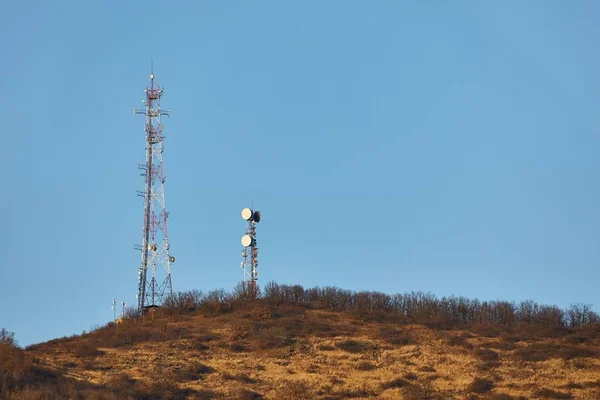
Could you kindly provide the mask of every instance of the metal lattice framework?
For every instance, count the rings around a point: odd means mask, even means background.
[[[242,218],[246,219],[246,233],[242,240],[242,247],[243,245],[242,256],[243,260],[241,264],[244,276],[243,282],[245,290],[248,290],[251,296],[256,297],[258,289],[257,285],[258,275],[257,266],[258,268],[258,254],[259,250],[256,235],[256,223],[260,222],[261,215],[260,211],[252,211],[251,209],[244,209],[242,212]],[[248,214],[244,214],[246,210],[248,211]],[[248,243],[244,241],[248,239]]]
[[[165,176],[163,168],[164,137],[163,133],[162,116],[170,116],[170,110],[162,110],[160,101],[163,94],[163,88],[154,84],[154,73],[150,77],[150,83],[145,90],[145,109],[141,110],[134,109],[134,115],[139,114],[144,115],[146,120],[144,129],[146,133],[146,162],[137,166],[144,172],[140,175],[144,177],[145,186],[143,191],[138,191],[138,195],[144,198],[144,211],[142,244],[135,247],[141,251],[142,259],[138,274],[138,310],[142,312],[147,308],[161,305],[165,297],[172,295],[171,264],[176,260],[170,253],[167,224],[168,214],[165,207]]]
[[[258,264],[258,246],[256,240],[256,229],[254,221],[248,221],[247,223],[246,234],[253,238],[253,241],[251,246],[247,248],[243,248],[242,253],[243,260],[242,262],[242,266],[244,273],[244,283],[248,283],[251,282],[250,286],[256,286],[256,282],[258,279],[258,274],[257,270]]]

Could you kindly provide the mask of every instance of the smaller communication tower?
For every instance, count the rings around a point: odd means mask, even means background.
[[[247,288],[254,297],[257,293],[257,286],[258,274],[257,270],[258,264],[258,248],[256,236],[256,225],[261,219],[261,211],[254,211],[249,208],[244,208],[241,213],[242,218],[246,221],[246,232],[240,241],[243,247],[242,254],[243,261],[241,262],[241,266],[244,272],[244,287]]]
[[[113,298],[112,300],[112,304],[111,308],[113,309],[113,322],[116,322],[116,299]]]

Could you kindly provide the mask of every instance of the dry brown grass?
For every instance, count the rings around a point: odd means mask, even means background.
[[[258,304],[256,310],[251,306],[224,314],[204,310],[191,315],[130,321],[120,326],[108,326],[84,337],[65,338],[18,351],[17,360],[30,360],[30,366],[17,379],[33,385],[11,386],[11,399],[35,398],[37,391],[59,390],[63,393],[87,394],[82,398],[99,398],[101,392],[107,399],[154,398],[191,399],[345,399],[349,398],[414,399],[459,399],[472,398],[502,400],[529,398],[562,398],[585,399],[600,398],[600,360],[597,356],[600,342],[597,332],[564,332],[563,336],[553,337],[554,333],[532,339],[530,334],[484,325],[472,330],[440,330],[405,322],[395,324],[379,317],[359,320],[353,315],[289,306],[276,307]]]

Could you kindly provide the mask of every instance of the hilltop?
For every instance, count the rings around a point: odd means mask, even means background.
[[[459,399],[600,399],[600,327],[598,315],[585,306],[577,305],[568,310],[533,303],[485,302],[454,297],[439,299],[429,294],[413,293],[392,296],[374,292],[354,292],[333,288],[305,288],[270,283],[257,299],[239,285],[231,295],[221,290],[204,295],[195,291],[177,294],[153,314],[137,315],[133,311],[117,325],[111,322],[88,333],[54,340],[20,349],[7,331],[0,333],[0,398],[11,399],[222,399]]]

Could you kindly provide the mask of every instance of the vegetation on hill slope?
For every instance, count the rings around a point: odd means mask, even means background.
[[[354,292],[331,287],[305,289],[300,286],[268,284],[258,297],[240,285],[231,294],[219,289],[205,295],[197,291],[175,294],[160,310],[141,316],[129,309],[128,317],[117,325],[110,323],[91,332],[19,349],[10,332],[0,331],[0,399],[219,399],[359,399],[587,399],[600,398],[600,320],[588,305],[576,305],[566,310],[534,303],[486,302],[453,297],[439,299],[430,294],[418,293],[391,295],[374,292]]]

